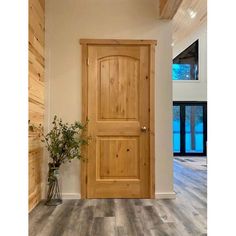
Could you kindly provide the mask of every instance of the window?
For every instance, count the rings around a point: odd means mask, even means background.
[[[172,79],[175,80],[198,80],[198,40],[197,40],[180,54],[174,58],[172,66]]]
[[[174,153],[180,153],[180,106],[174,106],[173,109],[173,141]]]
[[[201,105],[193,105],[189,106],[185,106],[185,151],[188,153],[202,153],[204,148],[204,143],[203,139],[204,134],[203,127],[203,106]]]
[[[206,121],[207,123],[207,106],[206,102],[174,102],[173,107],[173,149],[174,155],[184,156],[188,155],[189,156],[199,156],[206,155],[207,126]]]

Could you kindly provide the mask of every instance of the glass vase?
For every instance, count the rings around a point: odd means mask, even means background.
[[[56,206],[62,204],[61,190],[60,185],[60,179],[59,168],[51,164],[53,163],[49,163],[48,181],[48,189],[46,203],[44,204],[51,206]]]

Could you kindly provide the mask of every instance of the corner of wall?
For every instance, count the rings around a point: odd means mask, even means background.
[[[176,194],[173,190],[173,192],[165,192],[155,193],[155,199],[175,199],[176,198]]]

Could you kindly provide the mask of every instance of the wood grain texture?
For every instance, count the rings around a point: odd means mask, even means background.
[[[183,0],[160,0],[160,18],[163,19],[173,19],[173,18],[175,15],[177,11]]]
[[[28,84],[29,112],[29,119],[31,123],[36,125],[43,124],[44,114],[44,69],[45,65],[44,56],[44,37],[45,33],[44,24],[45,20],[44,19],[45,14],[44,5],[44,0],[29,0],[29,37],[28,41],[29,45],[28,47],[29,57],[29,80]],[[33,209],[37,205],[41,199],[41,167],[43,151],[39,136],[37,132],[29,132],[28,141],[29,139],[29,156],[28,160],[29,182],[29,211]]]
[[[117,119],[122,120],[138,120],[138,89],[139,81],[138,79],[139,75],[138,71],[139,65],[138,66],[139,61],[133,58],[127,57],[117,56],[115,57],[106,57],[99,61],[99,65],[100,71],[98,71],[98,82],[99,96],[98,100],[99,106],[99,119],[102,120],[106,119],[107,120]]]
[[[69,236],[73,235],[102,236],[148,236],[188,236],[207,235],[207,181],[206,158],[181,158],[183,157],[174,160],[174,186],[177,193],[176,199],[168,200],[142,199],[98,199],[76,200],[66,200],[62,205],[55,207],[45,206],[43,201],[29,214],[29,236],[35,236],[44,235],[42,236],[56,235]]]
[[[155,198],[155,45],[151,45],[150,48],[150,111],[149,109],[150,117],[150,133],[149,131],[150,139],[150,145],[149,143],[150,149],[150,194],[151,198]]]
[[[117,197],[124,198],[130,197],[137,198],[144,198],[153,197],[154,188],[150,186],[150,178],[155,178],[151,170],[150,172],[150,144],[151,146],[149,132],[150,124],[150,110],[154,108],[150,106],[150,89],[152,89],[150,82],[150,77],[154,75],[154,71],[149,60],[154,60],[151,51],[151,46],[143,42],[143,45],[137,44],[130,45],[131,41],[127,44],[121,45],[117,45],[112,40],[112,45],[105,45],[102,39],[102,45],[89,45],[86,52],[84,43],[83,49],[88,59],[88,65],[85,64],[85,56],[83,56],[83,69],[88,77],[84,87],[86,95],[85,101],[88,103],[82,106],[89,120],[88,129],[88,135],[92,137],[87,154],[88,160],[86,166],[82,164],[83,172],[87,171],[85,178],[85,188],[82,180],[83,198],[85,189],[87,198],[113,198]],[[142,133],[139,129],[143,126],[147,126],[147,132]],[[154,180],[152,180],[152,186],[154,186]]]
[[[207,18],[207,0],[190,0],[192,1],[187,0],[183,0],[182,4],[180,5],[179,9],[173,19],[173,33],[172,37],[173,39],[173,43],[177,43],[198,29],[202,24],[206,22]],[[196,13],[196,14],[195,18],[191,18],[189,14],[188,10],[190,10]]]
[[[88,50],[86,45],[82,45],[82,56],[81,54],[82,60],[82,122],[84,123],[87,121],[88,117],[88,89],[87,72]],[[85,160],[80,162],[80,172],[81,190],[81,198],[83,199],[87,198],[87,163],[88,153],[88,149],[87,145],[84,145],[82,151],[82,155],[84,156]],[[85,135],[87,135],[87,129],[85,132]]]
[[[91,62],[91,60],[88,56],[88,45],[102,45],[107,44],[111,47],[113,45],[134,45],[147,46],[151,48],[150,57],[151,62],[150,62],[150,92],[150,105],[148,112],[150,112],[150,129],[154,130],[154,111],[154,90],[154,81],[155,77],[154,73],[155,57],[155,45],[157,44],[156,40],[113,40],[107,39],[103,40],[89,39],[81,39],[80,42],[82,45],[82,84],[83,90],[82,115],[84,122],[88,117],[88,78],[88,66]],[[150,143],[151,144],[147,144],[147,148],[150,145],[150,149],[152,153],[150,153],[150,161],[153,165],[150,169],[150,186],[152,186],[150,189],[150,196],[154,199],[155,184],[154,159],[155,155],[154,146],[154,132],[150,132]],[[86,162],[81,162],[81,198],[87,198],[87,185],[88,161],[84,161]],[[97,128],[98,135],[112,135],[112,133],[116,132],[120,129],[119,125],[118,127],[113,125],[112,122],[107,121],[105,125],[100,124]],[[137,131],[137,125],[134,123],[124,123],[120,124],[123,128],[122,135],[136,135]],[[119,51],[116,47],[113,47],[116,56],[122,56],[126,55],[126,48],[125,50],[119,47]],[[133,53],[130,51],[128,56],[135,58],[138,50],[133,50]],[[89,156],[88,149],[86,146],[83,151],[83,156],[88,157]],[[103,49],[100,53],[100,58],[105,57],[107,53],[107,51]],[[148,76],[145,76],[146,83],[148,82],[149,78]],[[149,178],[148,174],[145,178]],[[146,165],[145,161],[143,164]],[[147,185],[144,186],[147,187]]]
[[[97,143],[99,152],[98,155],[98,175],[103,179],[113,179],[122,178],[126,179],[128,178],[135,179],[139,180],[139,155],[136,150],[139,150],[139,142],[138,138],[127,138],[123,137],[119,138],[117,137],[115,138],[99,138]]]
[[[110,45],[115,45],[119,44],[124,45],[148,45],[152,44],[156,45],[157,43],[157,41],[155,40],[138,40],[120,39],[80,39],[80,44],[98,45],[103,45],[101,44]]]

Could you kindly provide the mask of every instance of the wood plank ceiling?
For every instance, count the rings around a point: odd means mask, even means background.
[[[183,0],[183,1],[180,6],[173,19],[173,43],[175,43],[179,41],[188,35],[195,30],[203,23],[207,20],[207,0]]]
[[[29,0],[29,43],[28,47],[29,63],[29,86],[28,90],[29,108],[29,117],[30,123],[37,125],[43,124],[44,114],[44,65],[45,67],[44,58],[44,42],[45,30],[44,28],[45,4],[44,0]],[[39,137],[36,132],[29,132],[29,153],[28,160],[29,182],[29,211],[41,200],[41,167],[43,151],[42,145]]]

